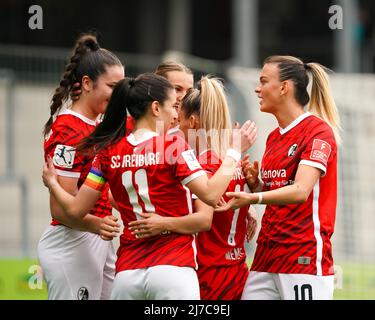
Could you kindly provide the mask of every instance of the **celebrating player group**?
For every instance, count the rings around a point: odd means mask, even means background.
[[[194,85],[193,72],[183,64],[172,61],[163,62],[154,71],[131,78],[125,76],[125,67],[112,52],[100,47],[95,36],[85,33],[78,38],[60,83],[53,96],[50,108],[50,116],[44,128],[44,151],[43,182],[50,190],[50,212],[53,220],[41,237],[38,246],[38,256],[47,285],[49,299],[204,300],[284,300],[333,299],[334,279],[331,239],[334,229],[337,195],[337,146],[340,141],[340,126],[338,112],[330,91],[327,70],[319,63],[306,63],[292,56],[271,56],[265,60],[255,92],[259,99],[260,111],[272,114],[280,126],[269,134],[261,162],[254,160],[249,150],[256,141],[258,127],[249,119],[242,124],[232,122],[224,85],[220,79],[206,75]],[[249,271],[246,259],[245,243],[256,235],[257,222],[254,204],[266,205],[258,237],[255,255]],[[116,256],[111,240],[120,234],[120,244]],[[124,227],[121,231],[118,219],[112,215],[113,207],[119,212]],[[311,94],[306,90],[311,76]]]

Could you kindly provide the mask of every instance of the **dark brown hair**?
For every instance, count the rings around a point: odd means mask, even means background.
[[[55,90],[50,107],[50,116],[44,127],[43,133],[46,136],[49,132],[53,123],[53,117],[67,99],[68,99],[70,90],[74,83],[82,81],[82,77],[86,75],[94,82],[98,79],[99,76],[106,72],[106,67],[116,65],[123,66],[120,61],[112,52],[100,47],[95,36],[91,34],[82,34],[77,40],[73,50],[73,53],[65,67],[62,79],[59,86]]]
[[[126,132],[126,128],[127,110],[135,120],[141,119],[147,113],[148,109],[153,101],[157,101],[162,104],[168,99],[169,91],[174,89],[167,79],[153,73],[140,74],[137,78],[126,78],[118,82],[114,88],[104,116],[103,120],[89,137],[85,138],[77,149],[81,151],[92,150],[96,153],[111,144],[114,144],[124,137]]]

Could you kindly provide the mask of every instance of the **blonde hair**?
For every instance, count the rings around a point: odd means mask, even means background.
[[[155,69],[154,73],[156,74],[164,77],[167,78],[167,73],[172,71],[185,72],[185,73],[193,75],[193,73],[191,69],[190,69],[186,66],[184,64],[173,61],[166,61],[162,63]]]
[[[232,131],[232,123],[225,91],[224,87],[220,79],[210,76],[203,76],[198,83],[198,89],[190,89],[182,102],[182,108],[185,112],[185,116],[188,117],[194,113],[198,115],[200,119],[200,127],[204,130],[206,139],[207,147],[212,150],[222,159],[225,157],[225,154],[230,144],[230,139]]]
[[[290,80],[294,83],[295,91],[295,99],[303,106],[308,104],[307,111],[308,111],[325,121],[332,129],[337,143],[341,142],[340,132],[341,130],[340,119],[337,107],[332,95],[329,80],[328,73],[329,69],[318,63],[305,63],[301,60],[292,56],[271,56],[265,59],[264,64],[271,63],[277,63],[279,70],[279,75],[280,81]],[[307,91],[307,86],[309,82],[308,72],[311,74],[312,82],[311,98]]]

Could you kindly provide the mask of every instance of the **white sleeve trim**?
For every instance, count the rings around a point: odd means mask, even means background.
[[[65,171],[57,169],[56,170],[57,174],[60,176],[68,177],[73,178],[79,178],[81,173],[79,172],[75,172]]]
[[[204,170],[200,170],[200,171],[194,173],[189,176],[183,180],[181,181],[182,185],[185,185],[198,177],[205,175],[206,175],[206,172]]]
[[[299,164],[301,164],[314,167],[320,169],[322,172],[321,176],[325,176],[326,174],[326,167],[320,163],[312,161],[306,160],[301,160]]]

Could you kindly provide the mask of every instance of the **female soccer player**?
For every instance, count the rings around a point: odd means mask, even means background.
[[[44,167],[43,180],[57,200],[72,217],[83,217],[99,197],[105,181],[109,182],[114,198],[118,205],[125,228],[121,238],[116,265],[116,275],[112,295],[113,299],[199,299],[199,286],[195,270],[195,242],[193,236],[172,233],[159,235],[149,239],[137,239],[127,228],[129,221],[142,218],[138,214],[142,212],[156,212],[166,216],[181,216],[191,211],[191,198],[184,186],[209,205],[215,206],[226,189],[237,166],[241,153],[248,149],[254,142],[256,134],[254,124],[248,121],[238,130],[234,131],[231,145],[218,172],[209,179],[199,164],[193,152],[181,137],[164,134],[176,120],[177,114],[175,109],[176,95],[174,88],[165,78],[154,74],[143,74],[134,79],[126,79],[119,82],[115,87],[103,120],[91,136],[85,140],[83,147],[89,150],[93,148],[98,154],[86,182],[75,197],[64,191],[57,182],[51,159]],[[134,131],[126,137],[125,120],[128,112],[135,120]],[[164,130],[158,133],[157,129],[163,126]]]
[[[118,81],[124,78],[124,67],[116,56],[108,50],[101,48],[93,35],[82,35],[76,42],[73,54],[65,68],[63,78],[52,99],[50,115],[44,129],[45,140],[44,145],[45,157],[51,156],[58,175],[58,181],[62,188],[73,195],[78,192],[91,168],[93,157],[84,155],[76,151],[76,145],[95,130],[97,116],[105,111],[114,86]],[[38,246],[38,255],[47,285],[49,299],[109,299],[115,272],[114,266],[115,260],[115,255],[112,243],[102,240],[98,234],[103,218],[110,216],[112,211],[108,196],[108,185],[106,185],[101,195],[84,219],[65,219],[63,210],[54,197],[50,195],[50,203],[52,222],[40,239]],[[77,81],[81,84],[82,92],[79,101],[73,102],[70,108],[61,110],[64,103],[69,96],[71,85]]]
[[[260,76],[260,83],[255,91],[260,99],[260,110],[275,115],[279,125],[268,137],[260,171],[262,177],[258,177],[258,164],[247,161],[244,165],[248,182],[255,193],[236,192],[226,194],[232,199],[220,210],[236,209],[249,204],[267,204],[263,218],[255,256],[242,298],[247,299],[333,299],[334,269],[330,239],[334,231],[334,227],[337,198],[337,144],[339,140],[339,116],[329,86],[328,76],[323,66],[316,63],[304,63],[298,58],[287,56],[271,56],[265,60]],[[309,72],[312,77],[311,100],[307,91]],[[308,113],[304,108],[309,102]]]
[[[247,217],[249,205],[237,210],[229,210],[224,213],[214,215],[210,231],[200,232],[197,237],[197,248],[198,276],[200,287],[201,299],[208,300],[227,300],[240,299],[248,274],[244,244],[247,231]],[[232,128],[229,110],[227,101],[222,83],[216,78],[212,78],[205,76],[199,81],[197,89],[191,89],[182,101],[179,117],[180,128],[184,133],[186,141],[191,140],[192,136],[197,140],[193,142],[200,164],[211,176],[218,170],[229,144],[229,139]],[[152,236],[163,230],[186,233],[196,217],[192,215],[175,218],[165,217],[149,214],[144,216],[146,220],[130,222],[130,225],[135,234],[143,237]],[[249,190],[240,165],[236,170],[226,191]],[[255,224],[251,224],[251,232],[254,231]]]

